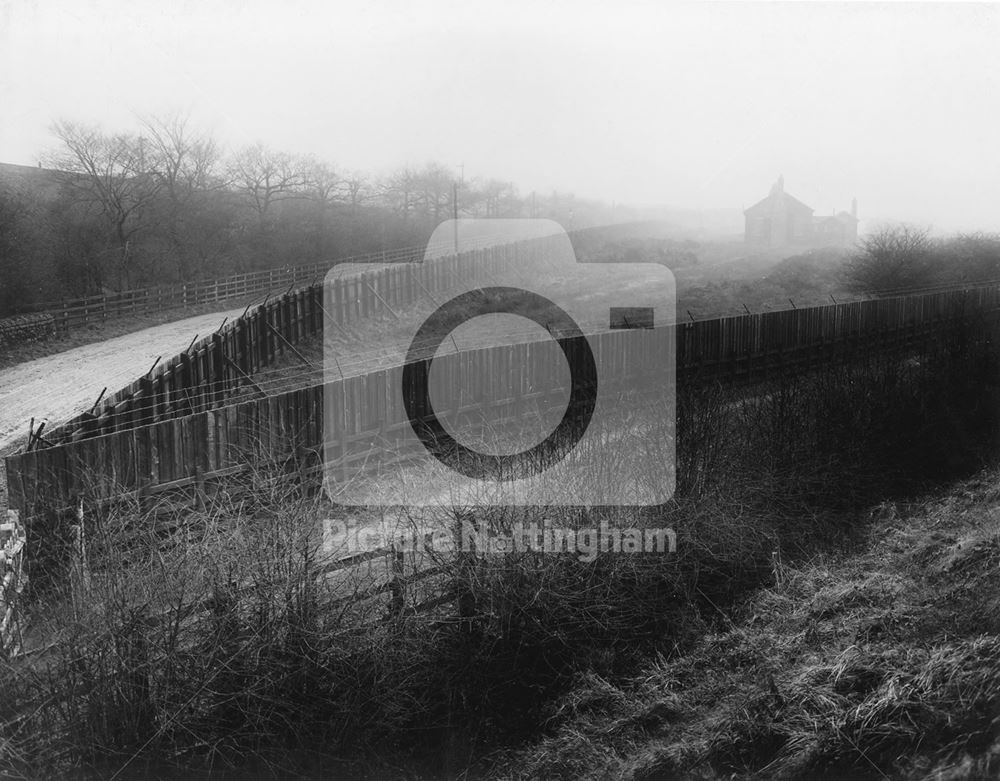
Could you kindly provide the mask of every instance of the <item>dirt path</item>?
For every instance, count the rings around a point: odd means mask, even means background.
[[[84,346],[0,370],[0,456],[12,452],[27,435],[30,418],[47,422],[46,428],[50,429],[91,407],[105,386],[110,394],[130,383],[151,367],[158,356],[169,357],[184,350],[196,334],[204,336],[217,329],[225,317],[237,317],[243,312],[239,309],[203,315],[145,329],[131,334]],[[0,510],[6,506],[5,474],[0,460]]]

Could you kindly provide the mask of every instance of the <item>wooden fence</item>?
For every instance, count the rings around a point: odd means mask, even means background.
[[[215,279],[129,290],[38,304],[32,308],[36,312],[43,312],[52,316],[57,333],[65,333],[75,327],[123,316],[147,314],[175,308],[192,307],[236,299],[245,299],[283,290],[290,286],[308,284],[322,278],[333,264],[339,263],[416,262],[423,258],[426,247],[389,250],[325,262],[248,272]]]
[[[411,424],[394,391],[402,381],[402,367],[396,367],[236,404],[213,406],[212,382],[205,382],[205,410],[163,417],[159,422],[118,429],[102,434],[98,428],[59,446],[36,449],[6,459],[11,501],[29,520],[40,512],[77,507],[83,495],[91,502],[134,498],[165,509],[166,523],[175,529],[188,502],[202,503],[215,491],[230,491],[242,482],[297,480],[313,491],[324,473],[336,478],[357,459],[367,458],[374,443],[388,447]],[[850,359],[864,352],[888,353],[913,350],[949,333],[949,325],[982,319],[991,329],[1000,310],[1000,287],[745,316],[669,326],[676,348],[678,382],[716,381],[739,385],[804,371],[826,362]],[[379,547],[327,563],[325,577],[367,566],[366,587],[349,589],[343,601],[385,599],[388,619],[406,612],[424,612],[458,601],[448,584],[433,580],[441,568],[391,547]],[[445,371],[463,388],[496,376],[497,367],[519,367],[522,374],[509,377],[499,396],[516,413],[522,397],[533,391],[524,380],[554,366],[552,340],[497,348],[485,348],[435,358],[435,371]],[[279,322],[290,339],[298,332],[320,328],[309,317],[290,314],[309,311],[320,295],[312,289],[296,293],[281,309],[263,310],[231,349],[268,340]],[[5,600],[0,635],[7,653],[16,652],[19,639],[15,590],[21,586],[24,554],[23,534],[0,564]],[[597,356],[614,356],[622,383],[649,367],[648,357],[638,352],[626,332],[610,332],[593,340]],[[360,303],[366,284],[353,280],[344,283],[342,318],[360,317],[387,301],[380,294]],[[392,286],[385,295],[406,296],[405,276],[378,280]],[[261,360],[267,350],[254,346],[250,354]],[[472,391],[469,401],[473,410],[480,395]],[[484,393],[483,403],[495,403]]]
[[[163,420],[102,434],[98,431],[56,447],[38,449],[6,458],[10,503],[31,515],[38,506],[68,506],[81,494],[104,499],[130,492],[148,496],[187,486],[204,487],[264,463],[278,463],[304,477],[320,471],[324,443],[344,459],[364,458],[375,439],[388,440],[410,423],[391,390],[401,381],[401,366],[333,382]],[[994,316],[1000,309],[1000,287],[830,306],[698,322],[669,327],[676,342],[677,378],[680,383],[712,381],[741,384],[794,373],[871,350],[881,352],[911,349],[948,331],[947,325],[983,315]],[[435,372],[450,361],[460,368],[454,381],[471,386],[492,374],[499,362],[533,376],[551,361],[552,341],[504,347],[482,348],[436,359]],[[596,353],[615,355],[622,381],[648,368],[645,357],[631,354],[627,332],[611,332],[592,339]],[[512,398],[529,387],[523,376],[510,381]],[[324,412],[324,398],[332,400],[333,408]]]
[[[6,512],[6,521],[0,524],[0,659],[5,659],[17,653],[21,644],[21,628],[19,624],[19,600],[26,580],[24,556],[25,540],[25,530],[16,511]]]
[[[51,447],[220,407],[248,386],[254,387],[253,375],[311,335],[322,332],[325,316],[342,325],[383,314],[463,281],[490,277],[517,264],[530,264],[546,252],[545,240],[490,247],[418,263],[394,263],[354,276],[291,291],[250,309],[235,321],[223,325],[218,331],[195,342],[184,352],[154,366],[148,374],[108,397],[99,399],[92,409],[29,441],[29,449]]]
[[[806,363],[821,363],[828,357],[863,347],[870,349],[890,349],[939,332],[948,323],[962,322],[980,315],[990,315],[1000,310],[1000,285],[918,295],[842,303],[825,306],[746,315],[700,321],[678,325],[677,359],[678,375],[709,375],[721,378],[734,377]]]
[[[56,333],[64,334],[73,328],[122,316],[149,314],[170,309],[192,307],[225,301],[263,296],[296,286],[308,285],[322,279],[332,266],[347,263],[417,263],[430,256],[450,254],[450,246],[422,246],[381,251],[329,261],[248,272],[221,278],[129,290],[38,304],[31,308],[33,312],[46,314],[51,317],[51,326]],[[475,242],[462,241],[467,247],[471,244],[488,245],[503,237],[484,236]]]

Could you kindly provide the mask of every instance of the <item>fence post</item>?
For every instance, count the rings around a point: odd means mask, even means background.
[[[22,643],[19,598],[26,580],[25,569],[25,550],[26,540],[24,527],[20,522],[19,513],[15,510],[7,510],[6,515],[6,523],[0,525],[0,659],[12,657],[20,651]]]
[[[86,539],[84,521],[84,504],[82,496],[75,511],[76,523],[71,526],[72,544],[71,566],[70,570],[71,588],[71,597],[75,616],[79,619],[87,600],[90,584],[90,578],[86,550]]]
[[[144,426],[155,422],[156,418],[156,399],[155,386],[160,385],[147,375],[139,378],[139,394],[137,416],[139,420],[139,424]]]
[[[212,342],[210,347],[210,351],[214,390],[214,402],[217,404],[221,403],[224,397],[226,388],[224,356],[225,350],[224,338],[221,333],[215,332],[212,336]]]

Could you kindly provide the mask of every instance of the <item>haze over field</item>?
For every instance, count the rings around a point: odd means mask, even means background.
[[[382,172],[435,159],[469,176],[493,176],[515,182],[523,192],[572,191],[578,196],[635,205],[739,209],[764,197],[778,173],[784,173],[789,191],[824,215],[858,197],[862,221],[899,219],[932,224],[937,230],[1000,230],[1000,163],[994,135],[1000,113],[1000,9],[993,5],[759,4],[675,5],[585,2],[474,4],[448,2],[356,4],[227,2],[162,4],[9,0],[0,9],[0,161],[33,165],[54,140],[46,128],[58,117],[99,124],[108,130],[134,129],[137,116],[180,109],[232,149],[258,141],[291,152],[310,153],[346,168]]]

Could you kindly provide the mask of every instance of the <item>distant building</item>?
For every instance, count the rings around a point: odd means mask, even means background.
[[[767,197],[744,211],[745,223],[745,243],[762,247],[775,248],[790,246],[846,246],[857,240],[857,200],[853,199],[851,213],[841,211],[829,216],[816,217],[812,208],[785,192],[783,176],[779,176]]]

